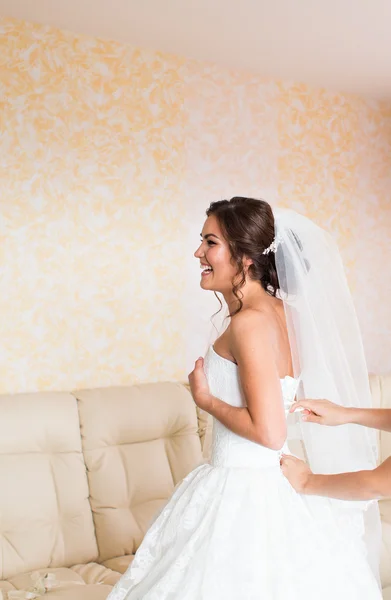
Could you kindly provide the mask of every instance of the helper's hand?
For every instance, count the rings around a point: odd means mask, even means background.
[[[283,454],[280,461],[282,472],[294,489],[299,493],[305,493],[305,490],[312,472],[306,463],[293,456]]]
[[[302,410],[302,420],[308,422],[317,423],[321,425],[335,426],[345,424],[349,422],[349,409],[333,403],[327,400],[306,400],[308,399],[296,402],[291,406],[290,411],[292,413],[298,410]]]

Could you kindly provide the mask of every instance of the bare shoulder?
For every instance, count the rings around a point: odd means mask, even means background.
[[[235,338],[244,334],[255,332],[257,335],[262,334],[270,335],[273,329],[271,324],[269,315],[264,311],[257,309],[247,308],[234,315],[231,320],[230,327],[231,336]]]
[[[251,402],[250,397],[258,397],[260,391],[268,389],[267,394],[281,394],[277,364],[278,347],[272,322],[268,314],[258,309],[246,309],[234,316],[231,321],[230,342],[230,352],[238,366],[242,385],[247,393],[247,403]],[[252,394],[248,386],[252,386],[258,391]]]
[[[241,311],[232,317],[230,325],[230,342],[233,349],[243,346],[245,344],[249,349],[254,345],[263,345],[266,343],[271,344],[275,338],[275,334],[273,325],[270,320],[270,316],[264,311],[257,309],[246,309]]]

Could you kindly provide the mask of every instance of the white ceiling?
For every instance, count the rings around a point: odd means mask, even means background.
[[[51,25],[78,33],[109,38],[137,46],[161,50],[185,56],[218,63],[223,66],[249,70],[268,77],[302,81],[335,89],[391,99],[391,0],[0,0],[0,14]]]

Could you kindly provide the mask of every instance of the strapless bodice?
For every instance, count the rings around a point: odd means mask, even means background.
[[[282,452],[289,453],[289,447],[285,444],[281,451],[275,451],[248,440],[232,432],[214,418],[213,429],[213,439],[211,464],[215,466],[228,467],[266,468],[279,466],[280,457]],[[211,393],[225,402],[236,407],[245,407],[246,403],[241,388],[237,365],[216,353],[211,345],[203,362]],[[299,381],[291,377],[286,377],[281,380],[282,395],[286,416],[295,397]]]

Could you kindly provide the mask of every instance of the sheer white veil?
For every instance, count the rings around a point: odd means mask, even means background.
[[[331,235],[303,216],[291,210],[278,209],[273,212],[275,217],[276,265],[280,288],[279,295],[284,302],[295,377],[301,379],[296,398],[328,399],[342,406],[371,407],[372,403],[367,369],[359,326],[338,248]],[[308,462],[315,473],[337,473],[375,468],[377,462],[377,438],[374,430],[354,425],[327,427],[309,423],[301,423],[299,418],[299,431]],[[369,558],[377,575],[380,540],[379,519],[377,503],[339,503],[344,510],[344,520],[352,517],[355,523],[361,518],[369,550]]]
[[[283,301],[286,315],[295,377],[300,379],[298,398],[326,398],[342,406],[370,407],[372,403],[367,369],[359,326],[338,248],[332,236],[305,217],[290,210],[279,209],[274,211],[277,248],[275,258],[280,287],[280,296]],[[349,425],[329,428],[307,423],[302,426],[302,435],[308,460],[312,469],[319,473],[333,473],[375,468],[377,459],[377,438],[374,430],[354,425]]]

